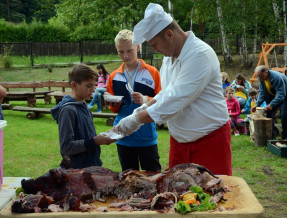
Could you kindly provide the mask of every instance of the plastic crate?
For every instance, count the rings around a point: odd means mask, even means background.
[[[286,144],[287,146],[287,140],[268,140],[267,147],[270,151],[280,157],[287,157],[287,147],[277,147],[276,144],[278,142],[282,144]]]

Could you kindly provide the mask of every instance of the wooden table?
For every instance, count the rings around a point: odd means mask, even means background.
[[[30,179],[30,177],[4,177],[3,180],[2,188],[0,190],[0,210],[4,208],[16,195],[15,192],[18,187],[21,187],[21,183],[22,179]]]
[[[44,99],[46,104],[51,103],[51,98],[48,94],[52,91],[39,91],[31,92],[27,91],[24,91],[20,92],[7,92],[7,96],[4,98],[3,102],[16,101],[26,100],[29,107],[33,106],[36,107],[36,99],[38,98],[42,98]]]
[[[215,218],[255,218],[264,217],[264,210],[262,206],[256,198],[250,189],[248,185],[243,179],[239,177],[229,176],[220,176],[224,181],[226,185],[228,185],[232,192],[227,192],[224,197],[228,201],[219,203],[218,207],[223,206],[227,210],[223,211],[218,210],[213,211],[193,212],[183,215],[173,212],[165,213],[161,213],[154,211],[134,211],[130,212],[126,211],[118,211],[100,212],[96,211],[84,212],[58,212],[35,214],[37,213],[17,214],[11,213],[11,208],[12,202],[9,204],[0,212],[1,218],[9,218],[13,217],[22,218],[33,218],[37,217],[50,218],[61,218],[65,217],[74,218],[208,218],[206,217]]]

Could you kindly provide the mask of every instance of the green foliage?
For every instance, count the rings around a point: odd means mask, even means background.
[[[53,72],[53,66],[51,64],[48,68],[48,72],[51,73]]]
[[[146,0],[138,1],[123,0],[119,1],[101,0],[41,0],[37,1],[33,0],[29,1],[10,0],[0,2],[0,19],[3,18],[6,20],[0,20],[0,42],[38,41],[68,41],[91,40],[100,40],[104,42],[112,42],[117,32],[121,29],[133,29],[134,25],[140,21],[144,15],[144,11],[150,1]],[[243,22],[246,27],[246,38],[250,39],[254,37],[255,24],[256,16],[258,16],[258,38],[271,42],[277,42],[283,39],[284,27],[282,1],[276,0],[271,2],[270,0],[220,0],[225,31],[230,39],[234,39],[243,35]],[[216,1],[204,0],[194,0],[190,1],[174,0],[170,0],[174,7],[172,13],[175,19],[185,31],[190,29],[191,20],[192,20],[193,30],[198,36],[208,38],[219,38],[219,30]],[[278,3],[281,18],[275,19],[272,3]],[[157,0],[156,3],[161,4],[166,11],[168,11],[167,1],[161,0]],[[20,24],[18,25],[4,22],[9,20],[7,11],[8,3],[10,11],[9,13],[10,21]],[[255,6],[256,2],[258,7],[256,13]],[[245,5],[245,11],[241,5]]]
[[[4,69],[8,69],[12,67],[12,46],[4,46],[3,49],[3,55],[0,55],[0,64]]]
[[[67,41],[67,35],[68,33],[67,28],[63,28],[63,26],[49,25],[48,23],[48,25],[38,21],[34,20],[29,26],[28,32],[26,37],[28,41],[34,41],[38,42],[42,41],[46,42],[51,41]]]
[[[43,41],[68,41],[68,34],[70,33],[68,28],[62,24],[55,22],[51,22],[47,24],[34,20],[30,25],[25,22],[18,24],[14,24],[3,21],[5,20],[0,20],[0,42],[11,42],[32,41],[36,42]]]
[[[27,27],[25,22],[19,25],[19,24],[8,23],[4,21],[6,20],[0,19],[0,41],[2,42],[21,41],[25,41],[27,33]]]

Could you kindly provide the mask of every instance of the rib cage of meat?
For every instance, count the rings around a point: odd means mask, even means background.
[[[48,196],[49,203],[41,203],[45,208],[40,207],[41,212],[49,211],[48,206],[51,204],[59,205],[64,210],[81,210],[81,204],[97,200],[104,201],[105,197],[110,196],[115,196],[119,199],[128,199],[131,205],[139,205],[138,202],[145,202],[143,209],[150,209],[150,205],[153,198],[157,195],[163,193],[173,193],[173,195],[178,196],[187,191],[190,186],[196,185],[200,186],[207,191],[211,191],[215,194],[223,189],[223,181],[215,176],[207,169],[199,165],[190,163],[178,165],[161,173],[157,173],[141,171],[129,170],[119,173],[106,168],[96,166],[82,169],[66,169],[62,168],[52,169],[46,174],[35,179],[26,180],[22,180],[22,187],[28,195],[30,200],[36,195],[38,200],[40,195]],[[40,209],[34,198],[32,207],[27,198],[16,199],[12,206],[12,212],[36,212]],[[29,211],[25,211],[24,205],[30,205]],[[33,210],[33,206],[38,209]],[[152,206],[156,209],[155,205]]]

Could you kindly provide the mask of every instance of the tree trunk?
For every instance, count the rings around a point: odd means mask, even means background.
[[[220,0],[216,0],[217,8],[218,21],[219,21],[220,30],[222,42],[222,50],[226,66],[228,66],[232,59],[230,52],[227,38],[225,33],[225,29],[223,21],[221,5]]]
[[[276,1],[277,0],[272,0],[272,4],[275,17],[278,24],[279,37],[279,41],[281,36],[281,31],[279,26],[280,20],[279,7]]]
[[[285,0],[282,0],[283,4],[283,10],[284,26],[284,42],[287,43],[287,28],[286,13],[286,7]],[[283,59],[284,63],[284,67],[286,67],[287,65],[287,46],[284,46],[284,55]]]
[[[194,8],[192,8],[191,12],[190,25],[190,31],[192,31],[193,19],[194,12]]]
[[[255,16],[254,31],[253,45],[253,49],[252,56],[250,61],[250,65],[248,66],[252,66],[254,64],[256,56],[257,46],[257,42],[258,26],[258,9],[257,0],[255,0],[255,6],[254,10]]]
[[[272,118],[255,118],[254,120],[253,118],[254,130],[254,144],[257,146],[267,146],[267,140],[270,140],[272,137]]]
[[[172,16],[170,17],[174,17],[173,14],[173,5],[170,0],[168,0],[168,6],[169,14]]]
[[[245,67],[249,67],[249,60],[248,53],[246,34],[246,26],[245,22],[246,22],[245,18],[246,14],[245,3],[245,1],[246,0],[242,1],[242,10],[243,14],[242,23],[242,52],[244,64]]]

